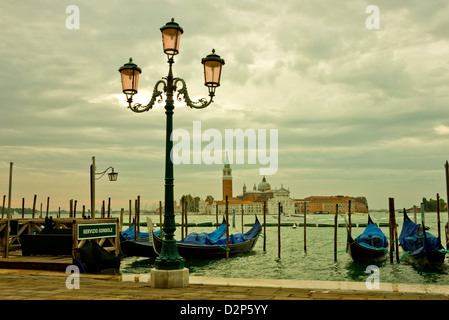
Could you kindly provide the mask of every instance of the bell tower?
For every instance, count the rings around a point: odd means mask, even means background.
[[[226,198],[226,194],[228,197],[228,199],[232,198],[232,170],[229,163],[227,151],[226,153],[225,161],[223,169],[222,185],[223,199],[224,201]]]

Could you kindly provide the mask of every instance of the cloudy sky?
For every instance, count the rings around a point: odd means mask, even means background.
[[[179,55],[175,57],[174,74],[186,81],[192,99],[206,97],[201,60],[214,49],[226,62],[214,104],[200,111],[177,103],[173,125],[193,133],[193,121],[201,121],[202,130],[215,129],[224,135],[225,129],[272,129],[278,132],[278,171],[266,178],[273,188],[288,187],[293,197],[301,198],[313,195],[338,195],[365,196],[371,208],[388,208],[388,197],[394,197],[397,208],[419,205],[422,197],[435,199],[438,192],[446,201],[444,162],[448,159],[449,127],[449,3],[445,0],[435,0],[430,3],[417,0],[401,1],[304,1],[200,0],[190,1],[114,0],[26,1],[2,2],[0,6],[0,195],[8,193],[9,162],[14,162],[12,205],[19,207],[24,196],[27,207],[31,207],[34,193],[43,204],[50,197],[50,211],[68,207],[70,198],[89,207],[89,168],[92,156],[96,156],[97,172],[113,166],[119,174],[118,182],[111,182],[105,177],[97,181],[97,209],[101,200],[111,197],[113,209],[127,208],[129,200],[140,194],[144,208],[164,198],[165,117],[163,104],[139,115],[127,109],[121,89],[118,68],[132,58],[142,69],[139,91],[134,100],[146,105],[155,82],[167,75],[168,67],[162,48],[160,28],[173,17],[184,28]],[[222,164],[202,164],[175,165],[175,199],[187,193],[204,198],[209,194],[221,200]],[[239,194],[245,182],[248,188],[260,182],[259,164],[246,163],[233,165],[234,194]],[[66,8],[75,4],[79,9],[79,29],[67,29],[67,21],[74,23]],[[379,29],[367,28],[367,21],[373,23],[374,11],[365,11],[370,4],[379,8]]]

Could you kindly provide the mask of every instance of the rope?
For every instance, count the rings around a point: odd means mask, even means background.
[[[224,245],[214,244],[214,246],[217,246],[226,251],[230,251],[230,248],[226,248],[226,246]]]
[[[379,247],[381,248],[376,248],[379,249],[380,249],[388,253],[390,252],[385,248]],[[345,250],[340,251],[334,252],[338,254],[339,253],[344,253],[348,251]],[[448,250],[447,252],[449,252]]]
[[[406,251],[399,260],[399,262],[402,261],[402,260],[405,256],[411,252],[412,251]]]
[[[386,248],[380,247],[376,249],[380,249],[388,253],[389,254],[390,253],[388,249]]]

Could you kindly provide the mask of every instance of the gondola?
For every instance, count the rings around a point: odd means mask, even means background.
[[[425,230],[422,226],[411,221],[404,210],[404,221],[400,236],[399,237],[399,242],[405,253],[404,258],[409,262],[423,266],[437,266],[443,264],[446,253],[441,243],[440,237],[436,237]]]
[[[372,220],[370,216],[368,216],[368,223],[363,233],[354,239],[352,237],[348,231],[347,244],[347,251],[355,262],[371,263],[382,262],[387,258],[388,250],[388,240],[381,230]]]
[[[220,238],[214,241],[208,241],[210,240],[203,241],[204,236],[188,238],[189,236],[182,241],[177,241],[177,247],[179,255],[184,258],[201,258],[205,259],[221,257],[226,257],[226,236]],[[243,254],[249,252],[255,245],[259,236],[262,227],[256,215],[255,223],[249,231],[244,234],[240,233],[229,236],[229,256]],[[153,233],[153,243],[155,250],[157,253],[161,252],[162,243],[162,239]]]
[[[137,235],[135,240],[134,238],[134,225],[120,233],[120,243],[121,253],[126,256],[156,257],[158,256],[154,250],[152,241],[150,241],[149,232],[140,232],[138,237]]]
[[[132,226],[120,234],[121,244],[121,251],[123,255],[128,256],[155,257],[159,256],[158,255],[155,250],[153,245],[152,236],[149,235],[153,233],[151,218],[147,218],[147,227],[150,232],[140,232],[139,235],[141,236],[136,236],[137,239],[134,239],[134,227]],[[225,223],[224,220],[222,224],[217,229],[210,233],[203,233],[199,235],[206,235],[208,238],[217,239],[223,235],[225,231]],[[158,231],[154,231],[154,235],[159,236],[160,234],[160,230],[156,230]],[[190,238],[194,237],[198,233],[191,233]]]

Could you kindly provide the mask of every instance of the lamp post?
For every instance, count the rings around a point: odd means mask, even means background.
[[[209,91],[209,100],[202,98],[194,103],[189,97],[185,81],[180,78],[174,78],[172,68],[174,61],[174,56],[178,54],[181,36],[184,30],[172,19],[167,24],[160,28],[162,34],[163,50],[168,59],[169,68],[167,76],[156,82],[150,102],[145,107],[138,103],[132,105],[133,97],[138,91],[139,74],[143,71],[130,58],[128,62],[118,69],[121,75],[123,93],[126,95],[128,104],[131,111],[139,113],[147,111],[152,108],[156,101],[161,104],[164,99],[162,95],[165,93],[166,133],[165,176],[165,208],[163,230],[165,235],[160,254],[156,260],[156,270],[180,270],[184,268],[184,259],[179,255],[174,237],[175,230],[174,207],[174,183],[173,165],[170,155],[173,145],[172,139],[170,139],[173,129],[174,95],[177,91],[177,100],[180,101],[184,100],[189,107],[199,109],[207,107],[212,103],[216,88],[220,85],[221,70],[225,62],[214,51],[200,61],[204,67],[205,86],[207,86]]]
[[[109,169],[112,169],[112,172],[108,173],[109,182],[110,181],[117,181],[118,176],[118,172],[114,172],[114,168],[110,167],[109,167],[105,170],[102,172],[97,173],[95,172],[96,168],[95,163],[95,158],[93,155],[92,160],[92,164],[90,167],[90,175],[91,197],[91,217],[95,219],[95,180],[97,180],[104,176]],[[95,178],[95,175],[101,175],[99,178]]]

